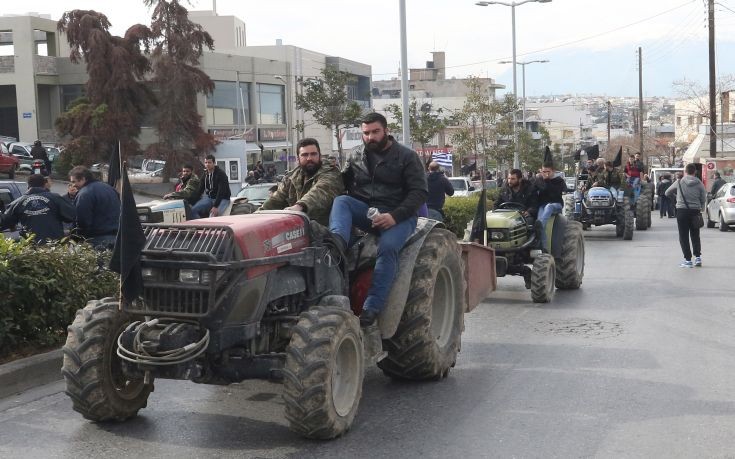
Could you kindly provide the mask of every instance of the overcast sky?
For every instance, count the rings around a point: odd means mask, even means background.
[[[516,8],[517,61],[548,59],[550,63],[527,65],[526,70],[526,92],[528,96],[556,94],[638,95],[638,85],[636,49],[643,47],[644,95],[675,96],[671,82],[685,78],[707,83],[708,66],[705,0],[554,0],[550,3],[528,3]],[[279,38],[285,43],[370,64],[374,80],[397,78],[400,61],[399,0],[217,0],[218,14],[238,16],[246,22],[248,45],[269,45]],[[446,51],[447,77],[474,75],[494,78],[510,90],[512,86],[511,66],[497,63],[511,58],[511,9],[501,5],[476,6],[474,0],[407,0],[408,59],[410,67],[423,67],[433,51]],[[23,14],[30,11],[46,14],[57,20],[66,9],[95,9],[107,15],[114,34],[122,34],[133,23],[150,23],[150,13],[141,0],[94,1],[84,0],[27,0],[16,2],[4,0],[0,14]],[[719,75],[735,73],[735,0],[716,0],[717,70]],[[191,10],[212,9],[212,0],[193,0],[185,6]],[[518,70],[518,90],[521,94],[521,66]]]

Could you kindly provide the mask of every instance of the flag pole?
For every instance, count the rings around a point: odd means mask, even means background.
[[[123,229],[122,221],[124,193],[122,191],[124,184],[122,178],[124,172],[126,175],[126,164],[123,163],[122,158],[121,142],[118,139],[118,155],[119,177],[118,182],[120,186],[119,194],[120,198],[120,212],[118,228],[118,233],[120,233]],[[121,273],[119,277],[118,291],[120,300],[118,306],[119,311],[123,310],[123,295],[122,291],[123,277]],[[120,249],[121,253],[124,253],[124,242],[121,234],[117,234],[117,240],[120,244]],[[122,259],[121,257],[119,270],[122,273]]]

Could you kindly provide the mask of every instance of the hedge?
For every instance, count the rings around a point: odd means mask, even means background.
[[[444,223],[450,231],[452,231],[459,238],[463,238],[467,223],[474,219],[479,199],[479,194],[467,197],[448,197],[445,202],[443,209],[445,216]],[[499,192],[497,189],[487,190],[487,210],[493,209],[494,202]]]
[[[68,243],[55,243],[39,246],[27,238],[16,242],[9,239],[0,238],[0,287],[4,292],[0,297],[0,358],[31,348],[40,348],[57,345],[65,339],[67,327],[73,319],[76,310],[82,307],[91,299],[114,296],[118,289],[118,275],[106,269],[110,252],[98,252],[86,244]]]

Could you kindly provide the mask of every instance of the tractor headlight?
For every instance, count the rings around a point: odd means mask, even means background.
[[[501,231],[491,231],[491,240],[496,241],[500,241],[504,239],[505,238],[505,234]]]
[[[137,209],[138,213],[138,216],[141,223],[146,223],[150,221],[151,213],[151,209],[149,208],[139,208]]]
[[[179,281],[183,283],[200,283],[200,270],[183,269],[179,271]]]
[[[201,277],[200,279],[202,284],[209,284],[212,280],[213,278],[216,282],[217,281],[223,277],[224,273],[222,270],[218,271],[214,272],[209,270],[206,270],[201,272]]]
[[[160,272],[156,268],[145,267],[141,269],[141,272],[143,280],[153,281],[155,280],[159,280],[160,276]]]

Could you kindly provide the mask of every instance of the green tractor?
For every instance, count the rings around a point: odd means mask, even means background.
[[[555,215],[547,222],[545,235],[539,222],[534,222],[532,218],[523,216],[524,206],[517,203],[508,202],[502,204],[496,209],[487,212],[486,217],[487,228],[485,238],[485,244],[493,248],[496,254],[496,269],[498,278],[507,275],[520,275],[524,277],[526,288],[530,289],[533,302],[540,303],[551,302],[556,289],[577,289],[581,286],[584,274],[584,257],[585,253],[582,223],[567,219],[562,215]],[[541,237],[546,238],[546,247],[551,247],[550,252],[542,248]]]

